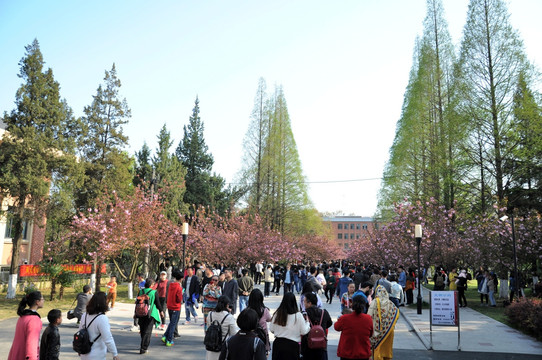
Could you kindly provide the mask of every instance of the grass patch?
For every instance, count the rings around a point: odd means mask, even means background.
[[[50,289],[44,289],[40,290],[45,299],[44,307],[38,311],[38,312],[42,318],[46,318],[48,312],[53,309],[59,309],[64,313],[71,309],[72,309],[72,304],[77,295],[80,291],[78,288],[77,292],[74,288],[66,288],[64,291],[64,296],[62,300],[56,299],[50,302]],[[0,293],[0,320],[3,320],[18,317],[17,310],[18,305],[24,294],[22,291],[17,291],[16,295],[16,299],[6,299],[6,291]],[[117,296],[117,302],[133,302],[134,300],[128,299],[128,285],[118,285]],[[57,286],[57,298],[59,288]],[[134,291],[134,296],[138,295]],[[105,291],[105,283],[103,288]],[[74,307],[77,304],[73,304]]]

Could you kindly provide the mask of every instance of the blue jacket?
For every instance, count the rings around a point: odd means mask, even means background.
[[[348,289],[348,285],[354,281],[349,277],[344,277],[344,276],[339,279],[339,280],[337,288],[337,296],[338,294],[341,298],[343,294],[347,292]]]

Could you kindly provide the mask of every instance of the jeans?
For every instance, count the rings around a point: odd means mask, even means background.
[[[173,336],[175,337],[179,337],[180,336],[178,332],[178,329],[177,324],[174,328],[174,332]],[[168,315],[170,319],[170,324],[171,322],[171,321],[173,310],[168,309]],[[180,317],[180,310],[179,312],[179,319]],[[178,319],[177,322],[178,324]]]
[[[284,293],[288,292],[292,292],[292,283],[284,283]]]
[[[197,318],[197,314],[195,309],[194,308],[194,304],[191,304],[185,303],[185,309],[186,321],[190,322],[190,315],[191,315],[195,318]]]
[[[392,302],[392,304],[393,302],[398,309],[400,305],[400,301],[399,298],[391,297],[391,295],[389,298]]]
[[[301,293],[302,288],[301,279],[299,278],[295,278],[294,281],[295,286],[295,290],[299,293]]]
[[[170,318],[170,322],[164,334],[166,338],[166,340],[170,342],[170,343],[173,342],[173,338],[175,330],[177,329],[177,325],[180,317],[180,310],[170,310],[169,312]]]
[[[241,312],[247,307],[248,301],[249,296],[241,295],[239,295],[239,306],[240,312]]]
[[[494,295],[494,291],[489,291],[489,301],[491,306],[496,306],[496,301]]]

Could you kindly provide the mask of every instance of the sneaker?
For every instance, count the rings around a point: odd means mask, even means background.
[[[190,323],[190,322],[188,319],[186,322],[185,320],[185,325],[189,325]]]
[[[166,329],[166,325],[165,324],[161,324],[163,325],[160,325],[160,329],[162,330],[165,330]]]
[[[166,344],[167,347],[170,347],[174,345],[174,342],[171,342],[167,341]]]
[[[164,335],[161,339],[162,342],[165,343],[167,342],[167,340],[165,336]]]
[[[140,352],[138,353],[143,354],[147,354],[148,352],[148,350],[146,350],[140,349]]]

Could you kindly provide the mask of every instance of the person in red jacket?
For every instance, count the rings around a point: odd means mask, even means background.
[[[161,324],[160,329],[166,329],[165,324],[166,302],[166,297],[169,283],[167,279],[167,275],[166,271],[161,271],[160,276],[156,286],[157,293],[158,295],[158,299],[163,310],[164,314],[161,318]]]
[[[341,332],[339,343],[337,350],[337,355],[342,360],[362,360],[369,359],[371,355],[371,344],[370,339],[373,333],[373,322],[371,316],[363,313],[366,306],[366,301],[362,296],[358,295],[353,298],[352,303],[352,313],[340,316],[338,320],[334,324],[335,330]]]
[[[170,318],[170,322],[163,337],[162,336],[162,341],[169,347],[173,345],[173,340],[174,332],[177,327],[180,315],[180,311],[183,297],[181,282],[183,277],[181,271],[175,270],[172,275],[173,279],[169,286],[169,291],[167,295],[167,307],[169,311]]]

